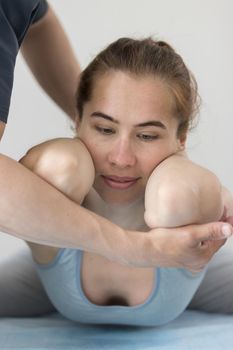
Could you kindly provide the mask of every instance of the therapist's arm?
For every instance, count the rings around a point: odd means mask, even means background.
[[[174,229],[155,229],[149,232],[142,232],[126,231],[111,222],[80,206],[68,198],[62,193],[22,165],[4,155],[0,155],[0,186],[1,190],[0,203],[0,230],[28,241],[59,247],[73,247],[99,254],[109,259],[126,265],[142,267],[157,266],[177,266],[184,267],[189,266],[194,267],[210,258],[223,242],[224,235],[221,228],[226,224],[220,222],[216,222],[204,225],[197,225]],[[207,241],[209,245],[201,246],[201,241]]]
[[[67,37],[62,27],[53,10],[49,7],[48,11],[44,17],[30,27],[23,41],[21,49],[24,57],[34,76],[49,96],[74,120],[76,115],[75,96],[75,92],[77,88],[78,80],[80,72],[80,68]]]
[[[93,179],[91,174],[89,183],[83,180],[82,170],[87,174],[86,166],[81,170],[80,163],[86,156],[80,159],[80,151],[77,140],[63,139],[48,142],[33,148],[21,162],[53,184],[68,197],[72,196],[72,201],[44,181],[40,182],[39,178],[25,168],[21,169],[23,174],[25,169],[24,180],[32,179],[38,187],[38,195],[35,187],[29,188],[24,194],[25,207],[24,212],[16,211],[12,225],[17,229],[17,233],[20,237],[29,241],[56,247],[69,247],[78,248],[97,253],[109,259],[126,265],[143,267],[156,266],[184,267],[197,270],[207,263],[214,253],[225,241],[225,235],[222,231],[223,223],[213,223],[205,225],[196,225],[173,229],[157,229],[146,232],[141,232],[124,230],[118,226],[78,205],[75,201],[81,201],[91,184]],[[30,225],[23,230],[19,228],[27,216]],[[83,190],[80,198],[79,189]],[[91,165],[88,160],[87,166]],[[78,180],[77,174],[81,175]],[[20,226],[16,225],[18,220]],[[15,208],[12,208],[13,213]]]
[[[0,154],[0,230],[28,241],[58,247],[69,247],[81,249],[99,254],[109,259],[125,265],[142,267],[165,266],[175,266],[197,270],[207,263],[216,250],[225,242],[223,228],[225,224],[221,222],[216,222],[204,225],[195,225],[173,229],[154,229],[148,232],[126,231],[120,227],[86,209],[81,207],[58,190],[22,165],[6,156]],[[0,122],[0,135],[4,130],[4,125]],[[228,230],[232,231],[232,225],[227,225]]]
[[[3,136],[6,124],[4,122],[0,121],[0,142],[2,137]]]

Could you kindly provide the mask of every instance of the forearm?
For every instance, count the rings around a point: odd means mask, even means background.
[[[55,102],[73,119],[76,117],[76,110],[75,93],[77,88],[78,80],[80,72],[80,68],[66,35],[62,27],[52,9],[49,7],[47,14],[39,21],[35,24],[31,26],[27,33],[22,45],[22,52],[26,61],[32,72],[42,87]]]
[[[190,161],[183,155],[178,154],[168,158],[155,169],[148,182],[146,193],[145,203],[146,209],[145,218],[150,227],[175,227],[184,225],[205,223],[219,220],[223,212],[222,187],[216,176],[208,170],[201,167]]]
[[[97,253],[106,257],[124,264],[130,263],[136,255],[138,264],[142,263],[144,241],[143,237],[134,232],[126,232],[118,226],[103,218],[83,208],[67,198],[66,196],[17,162],[5,156],[0,155],[0,186],[1,190],[0,203],[0,230],[4,232],[12,234],[22,239],[33,242],[58,247],[65,247],[76,248]]]
[[[172,267],[185,267],[195,269],[199,269],[208,261],[210,256],[221,246],[224,236],[221,231],[223,223],[219,223],[175,229],[157,229],[147,232],[126,231],[111,222],[80,206],[42,179],[17,162],[0,154],[0,186],[1,190],[0,203],[0,230],[28,241],[58,247],[76,248],[96,253],[116,262],[126,265],[142,267],[167,266]],[[208,245],[200,245],[200,242],[208,240]]]

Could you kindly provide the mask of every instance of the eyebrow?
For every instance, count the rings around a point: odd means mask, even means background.
[[[134,125],[136,127],[141,127],[152,126],[159,127],[165,130],[166,130],[166,126],[160,121],[156,120],[152,120],[150,121],[149,121],[141,123]],[[91,117],[99,117],[107,120],[112,122],[116,124],[119,124],[119,121],[108,115],[104,113],[100,112],[93,112],[91,115]]]

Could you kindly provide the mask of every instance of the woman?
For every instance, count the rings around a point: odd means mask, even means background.
[[[96,57],[82,73],[77,95],[77,105],[79,118],[77,122],[77,136],[74,140],[60,139],[47,142],[31,149],[21,162],[86,209],[105,218],[125,229],[137,231],[139,236],[150,228],[183,226],[189,224],[204,223],[227,218],[232,213],[232,203],[229,193],[223,188],[214,174],[188,160],[184,151],[187,132],[198,109],[197,89],[194,79],[181,58],[168,44],[150,39],[138,40],[123,38],[111,44]],[[205,274],[206,257],[202,253],[210,242],[206,241],[200,248],[200,259],[191,272],[174,265],[172,257],[173,251],[166,255],[166,246],[161,246],[161,255],[164,259],[163,268],[146,268],[124,266],[91,252],[42,246],[29,242],[43,284],[52,302],[61,313],[74,320],[90,323],[104,323],[138,325],[158,325],[168,322],[176,317],[187,307]],[[223,244],[224,240],[213,243],[215,252]],[[92,238],[98,240],[98,230],[94,230]],[[226,238],[232,233],[227,231]],[[187,262],[190,257],[187,251]],[[184,235],[184,241],[189,238]],[[115,243],[117,251],[117,236]]]

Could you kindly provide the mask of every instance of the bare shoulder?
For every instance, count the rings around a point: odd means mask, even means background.
[[[46,150],[50,150],[67,151],[74,153],[74,152],[81,151],[89,154],[88,150],[84,144],[79,138],[75,137],[76,138],[57,138],[46,141],[43,142],[29,149],[28,153],[31,152],[37,152]]]
[[[154,171],[155,175],[164,180],[171,180],[174,184],[174,180],[178,181],[183,182],[184,179],[188,180],[189,184],[193,183],[194,184],[204,184],[206,183],[214,185],[220,188],[221,186],[220,182],[217,176],[210,170],[190,160],[185,152],[179,152],[167,158],[158,165]]]
[[[27,243],[31,250],[33,258],[37,263],[46,265],[52,262],[58,253],[60,249],[60,248],[48,246],[30,242],[27,241],[26,243]]]
[[[74,201],[80,204],[87,193],[88,193],[94,182],[95,172],[94,164],[90,154],[83,142],[77,138],[57,138],[42,143],[31,148],[19,162],[38,175],[58,189]]]
[[[159,164],[152,173],[147,184],[145,194],[145,206],[146,210],[145,219],[149,227],[168,227],[181,226],[193,223],[204,223],[219,220],[223,213],[222,186],[217,176],[209,170],[193,162],[184,154],[174,154]],[[157,210],[156,216],[154,213],[157,204]]]
[[[41,143],[29,149],[25,155],[21,158],[20,163],[28,167],[29,168],[34,169],[35,164],[39,165],[52,162],[53,166],[56,164],[61,164],[74,163],[75,166],[78,161],[78,163],[87,164],[94,171],[93,161],[89,152],[84,144],[80,139],[76,138],[56,138]]]

